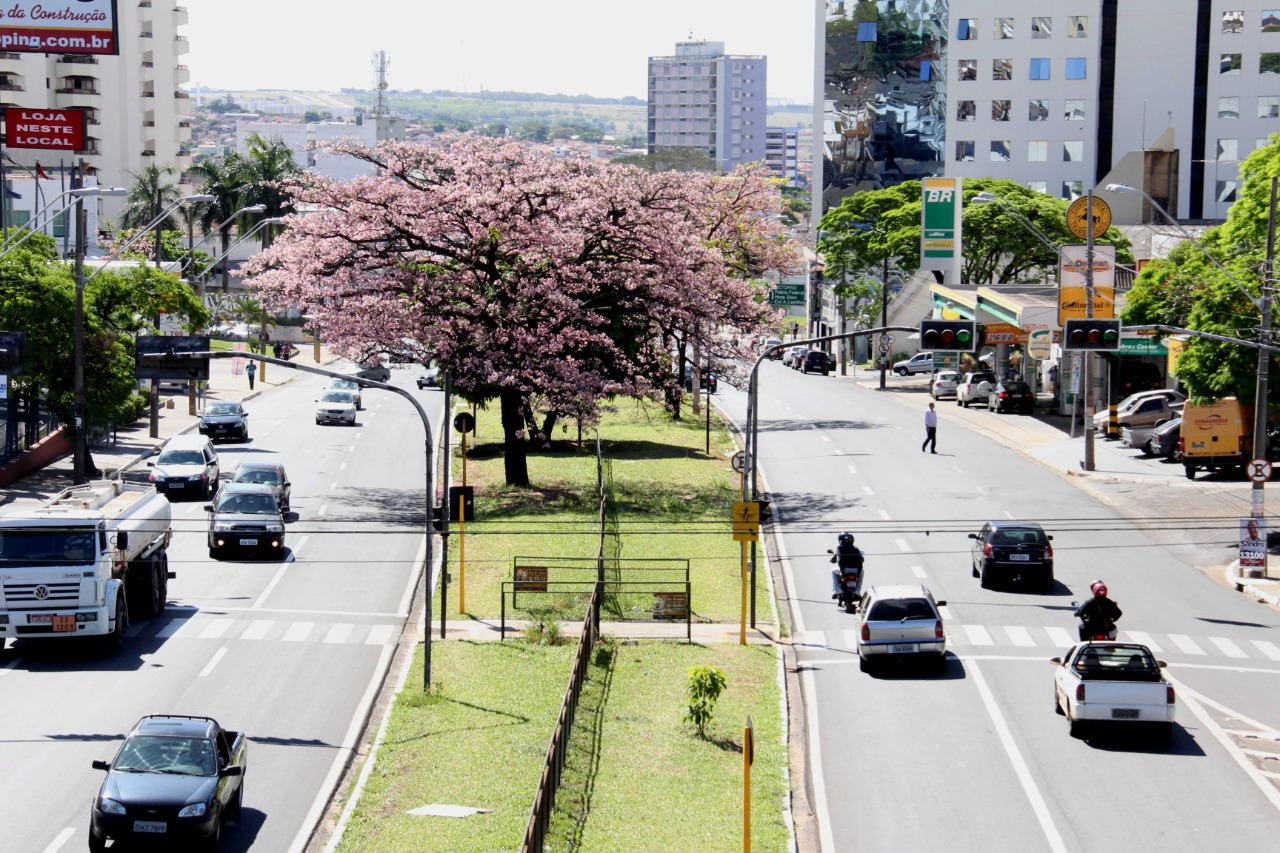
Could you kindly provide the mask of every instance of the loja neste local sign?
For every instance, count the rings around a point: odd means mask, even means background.
[[[15,107],[6,107],[4,113],[7,145],[11,148],[42,149],[69,151],[78,151],[85,149],[86,120],[83,110],[65,109],[39,109]]]

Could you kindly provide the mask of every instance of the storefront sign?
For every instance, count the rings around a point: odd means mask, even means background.
[[[72,109],[37,109],[18,107],[6,107],[4,111],[6,134],[6,144],[11,148],[58,150],[71,152],[85,149],[86,123],[84,111]]]
[[[961,246],[961,215],[960,178],[924,178],[922,184],[921,269],[948,270],[960,256]]]
[[[0,52],[111,55],[119,54],[116,0],[8,0],[0,6]]]
[[[1087,247],[1083,245],[1062,245],[1061,249],[1058,325],[1064,325],[1066,319],[1082,319],[1090,316],[1087,305]],[[1108,244],[1094,245],[1092,282],[1094,293],[1092,317],[1110,319],[1115,317],[1115,247]]]

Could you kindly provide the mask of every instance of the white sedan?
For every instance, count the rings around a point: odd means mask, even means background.
[[[1073,646],[1064,656],[1050,659],[1055,663],[1055,710],[1068,718],[1072,735],[1079,737],[1083,723],[1132,722],[1159,724],[1166,740],[1170,734],[1175,714],[1175,690],[1162,674],[1165,663],[1156,659],[1148,647],[1135,643],[1093,641]]]
[[[955,396],[961,377],[957,371],[951,370],[942,370],[935,374],[931,382],[930,393],[935,400],[939,400],[944,396]]]
[[[317,401],[316,424],[333,423],[344,423],[355,426],[357,409],[355,397],[351,392],[339,390],[326,390]]]

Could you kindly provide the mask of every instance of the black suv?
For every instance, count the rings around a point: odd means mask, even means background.
[[[1035,398],[1030,386],[1025,381],[1017,380],[1004,380],[997,384],[996,388],[988,398],[988,408],[997,413],[1011,411],[1029,414],[1034,410]]]
[[[1054,587],[1052,536],[1045,534],[1041,526],[1035,522],[1012,521],[993,521],[985,524],[980,532],[968,534],[969,538],[975,540],[971,550],[973,576],[980,578],[982,588],[990,588],[998,579],[1013,582],[1025,581],[1035,583],[1042,592],[1051,592]]]
[[[820,350],[809,350],[805,357],[801,368],[803,373],[814,372],[821,372],[824,376],[828,375],[833,365],[833,359],[827,352]]]

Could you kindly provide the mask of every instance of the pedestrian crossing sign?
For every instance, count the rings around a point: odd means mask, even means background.
[[[760,503],[756,501],[738,501],[733,504],[733,540],[738,541],[758,541],[758,536],[760,517]]]

